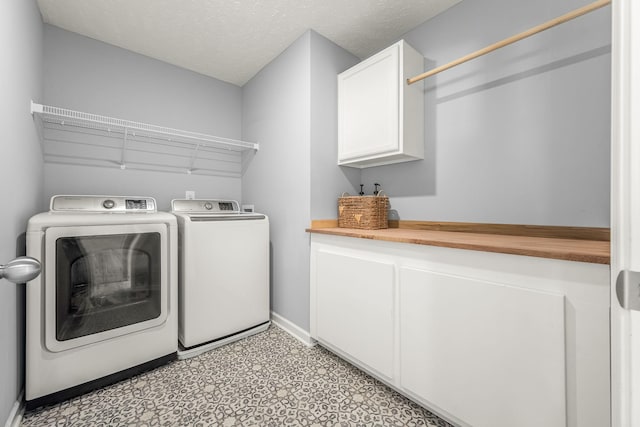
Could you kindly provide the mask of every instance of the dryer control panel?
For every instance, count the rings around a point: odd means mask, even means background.
[[[107,213],[111,212],[122,213],[133,213],[156,212],[156,202],[154,198],[148,197],[107,196],[92,196],[70,195],[58,195],[51,198],[50,211],[55,212],[102,212]]]
[[[210,213],[214,214],[239,213],[240,211],[239,203],[234,200],[208,199],[174,199],[172,202],[172,212],[195,213]]]

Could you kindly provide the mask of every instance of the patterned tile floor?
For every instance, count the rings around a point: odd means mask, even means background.
[[[157,369],[54,406],[37,409],[24,415],[21,426],[287,426],[430,426],[447,427],[451,425],[319,346],[308,348],[277,327],[272,326],[267,331],[189,359],[172,363]]]

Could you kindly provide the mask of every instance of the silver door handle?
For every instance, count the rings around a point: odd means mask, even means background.
[[[640,272],[625,270],[621,270],[616,281],[616,293],[620,306],[629,310],[640,310]]]
[[[39,261],[34,258],[25,256],[21,256],[11,261],[5,265],[0,265],[0,279],[5,279],[14,283],[25,283],[37,277],[41,271],[41,265]]]

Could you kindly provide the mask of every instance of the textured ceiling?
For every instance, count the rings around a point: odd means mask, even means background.
[[[363,59],[391,44],[406,32],[462,0],[37,0],[45,24],[46,23],[228,82],[241,86],[308,29],[313,29],[355,55]]]

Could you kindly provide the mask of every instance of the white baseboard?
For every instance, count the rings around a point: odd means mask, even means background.
[[[23,391],[21,391],[9,414],[8,418],[5,423],[5,427],[19,427],[24,413]]]
[[[271,316],[272,323],[285,331],[308,347],[312,347],[316,345],[316,341],[312,338],[309,333],[293,323],[287,319],[272,311]]]

